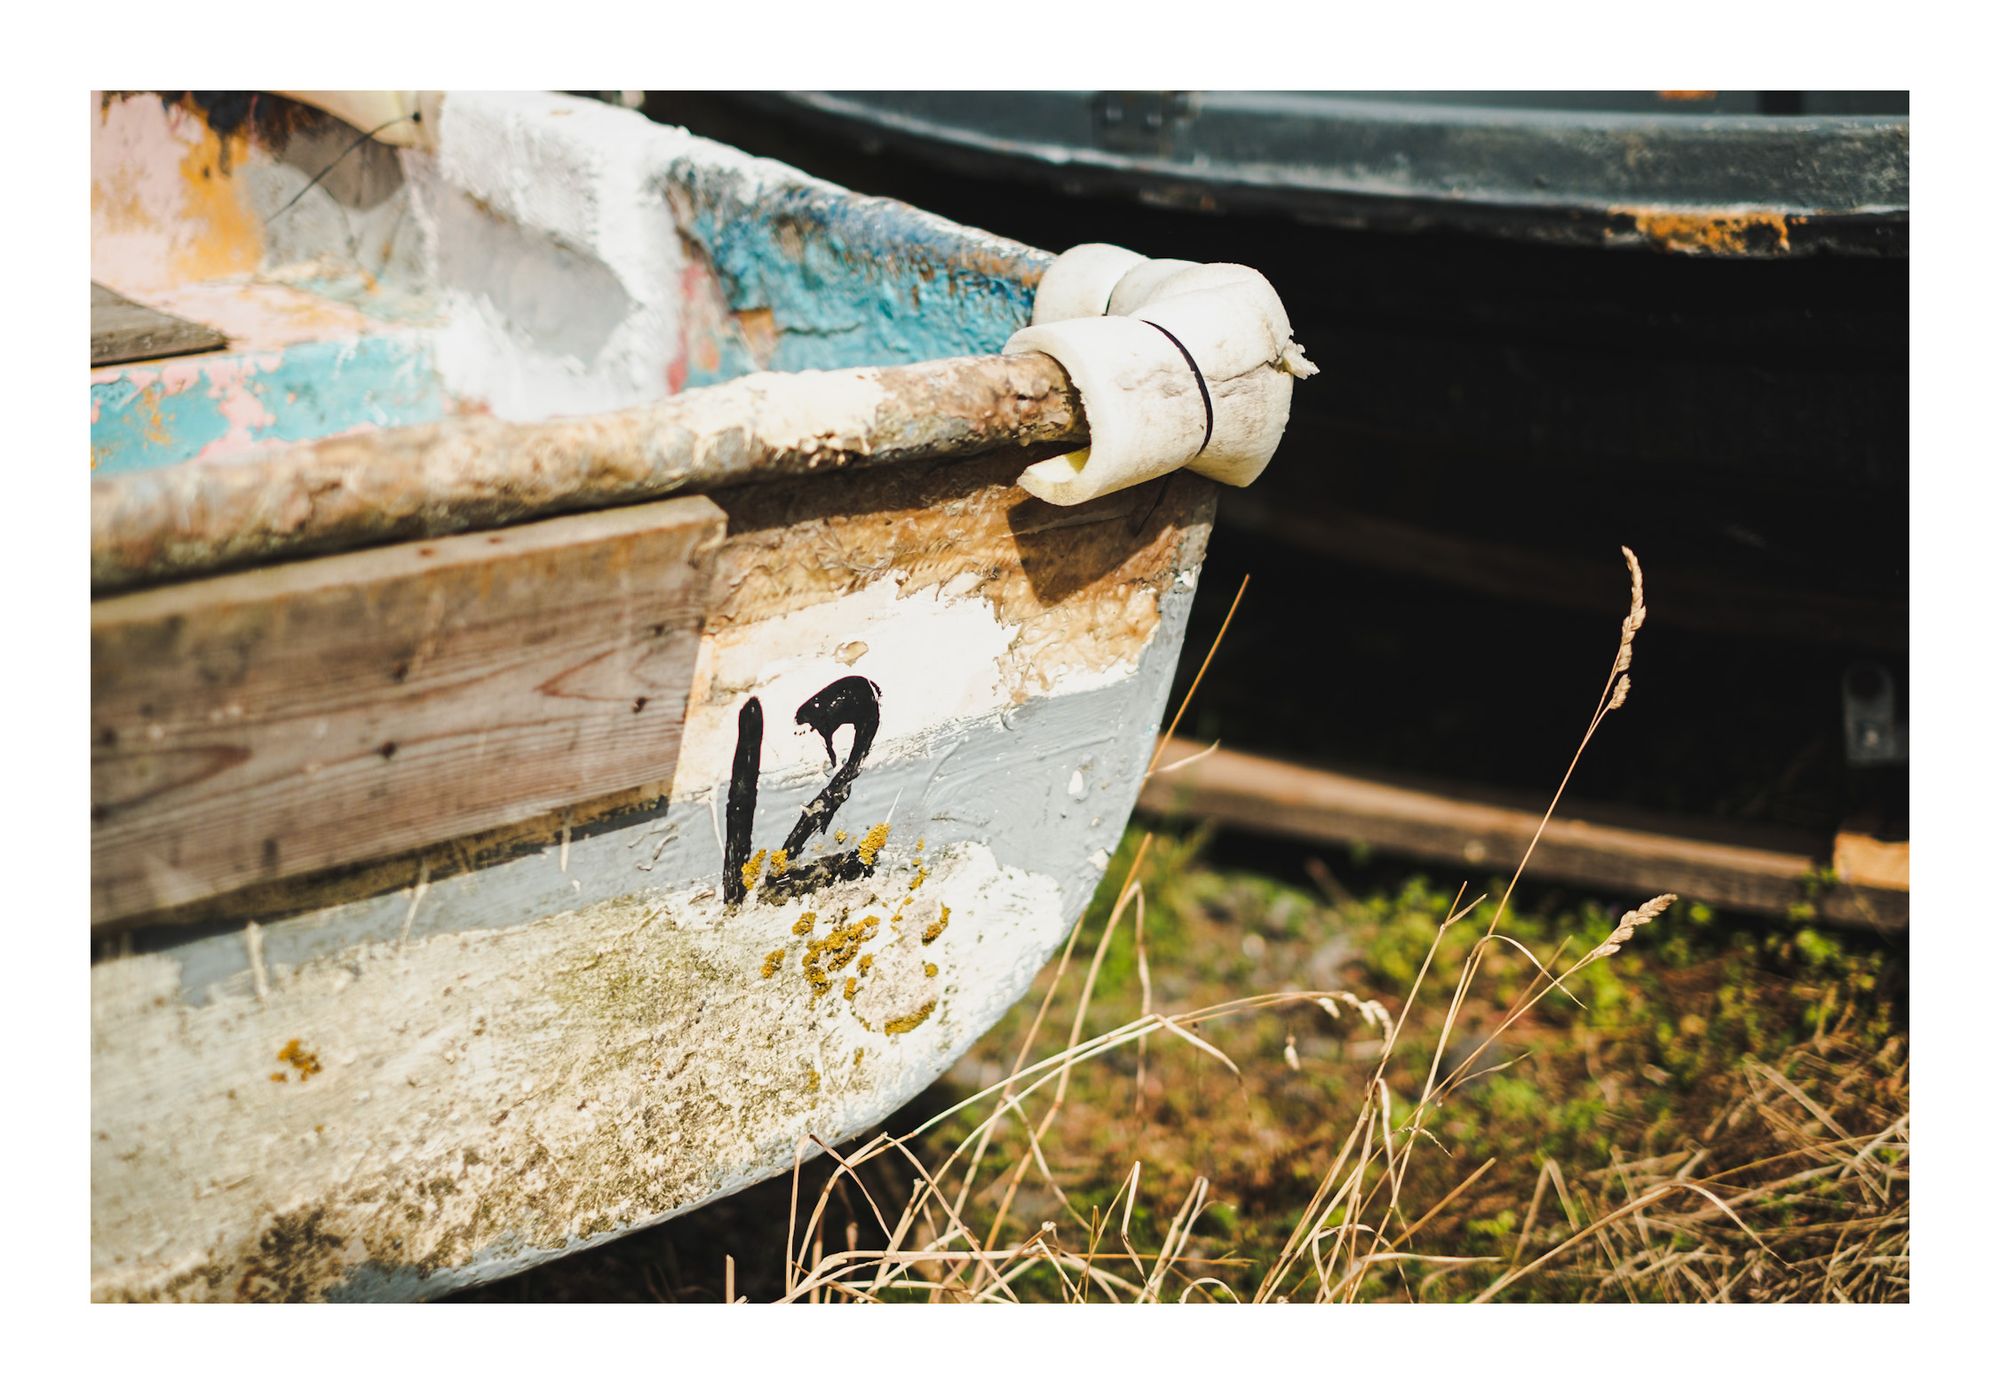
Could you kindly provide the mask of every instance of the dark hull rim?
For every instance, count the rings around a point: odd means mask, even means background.
[[[1206,144],[1192,135],[1173,153],[1086,146],[1095,93],[943,94],[788,92],[738,94],[730,100],[763,114],[962,172],[1055,188],[1070,195],[1103,195],[1204,212],[1277,212],[1310,224],[1412,233],[1439,230],[1566,245],[1729,257],[1783,257],[1817,253],[1908,257],[1908,117],[1904,116],[1744,116],[1552,111],[1257,93],[1202,94],[1194,99],[1194,121],[1209,121],[1222,135]],[[1270,158],[1250,161],[1239,154],[1245,137],[1267,139]]]

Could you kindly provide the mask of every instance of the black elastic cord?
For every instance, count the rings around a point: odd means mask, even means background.
[[[405,120],[420,124],[422,115],[418,112],[400,115],[383,122],[371,130],[361,133],[337,156],[316,174],[282,206],[264,221],[267,227],[288,211],[307,193],[320,184],[336,167],[365,143],[389,127]]]
[[[1154,322],[1141,320],[1166,336],[1181,354],[1192,372],[1199,388],[1205,415],[1205,427],[1203,440],[1197,455],[1206,449],[1212,437],[1214,422],[1213,404],[1205,379],[1195,359],[1182,342],[1168,330]]]

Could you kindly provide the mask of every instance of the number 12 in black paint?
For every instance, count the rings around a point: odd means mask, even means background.
[[[854,848],[806,864],[797,861],[811,838],[825,831],[848,796],[880,726],[880,689],[871,681],[858,675],[837,679],[800,706],[795,714],[796,723],[812,728],[824,742],[830,765],[835,761],[833,735],[843,727],[853,727],[853,739],[847,756],[821,790],[805,806],[783,844],[785,868],[767,877],[761,897],[775,902],[840,881],[858,880],[874,869]],[[726,903],[735,907],[749,894],[744,874],[750,860],[764,724],[762,702],[753,696],[738,713],[738,732],[725,811],[723,890]]]

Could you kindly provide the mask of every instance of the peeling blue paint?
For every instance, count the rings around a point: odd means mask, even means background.
[[[94,474],[109,474],[143,470],[179,463],[228,433],[230,425],[222,413],[217,392],[210,390],[205,377],[199,385],[179,391],[168,391],[158,370],[127,371],[111,381],[91,383],[91,461]]]
[[[1049,254],[966,230],[892,200],[857,197],[844,192],[806,186],[744,199],[738,178],[704,170],[680,171],[691,196],[687,231],[708,255],[734,312],[769,310],[778,334],[771,361],[758,366],[742,343],[718,344],[719,367],[692,372],[690,386],[720,381],[760,366],[779,371],[890,365],[998,351],[1012,333],[1026,324]]]
[[[437,420],[446,407],[427,340],[421,334],[306,343],[263,353],[224,354],[167,364],[135,365],[109,380],[93,382],[91,450],[94,472],[103,475],[155,468],[192,459],[238,430],[229,413],[254,415],[259,423],[247,427],[248,445],[319,439],[359,428],[400,426]]]

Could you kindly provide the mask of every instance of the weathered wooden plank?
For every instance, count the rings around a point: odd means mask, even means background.
[[[1416,789],[1229,751],[1204,754],[1196,743],[1175,739],[1160,757],[1162,767],[1191,758],[1188,764],[1154,774],[1141,794],[1140,806],[1152,812],[1191,815],[1253,830],[1327,842],[1360,842],[1394,852],[1507,872],[1520,863],[1541,820],[1540,812]],[[1828,883],[1810,854],[1749,844],[1749,840],[1709,840],[1560,815],[1549,822],[1529,864],[1537,875],[1642,895],[1668,891],[1723,907],[1780,915],[1807,901],[1829,922],[1867,928],[1907,929],[1908,894],[1868,884]]]
[[[1841,882],[1907,893],[1910,888],[1909,841],[1890,841],[1877,838],[1870,832],[1857,828],[1843,828],[1834,836],[1832,864],[1835,875]]]
[[[95,924],[186,903],[268,880],[339,866],[534,816],[577,801],[672,777],[705,600],[705,557],[723,533],[723,514],[708,500],[695,497],[280,566],[99,601],[92,608],[92,919]]]
[[[93,367],[171,357],[225,348],[226,336],[211,328],[132,301],[93,281],[91,285],[91,363]]]

